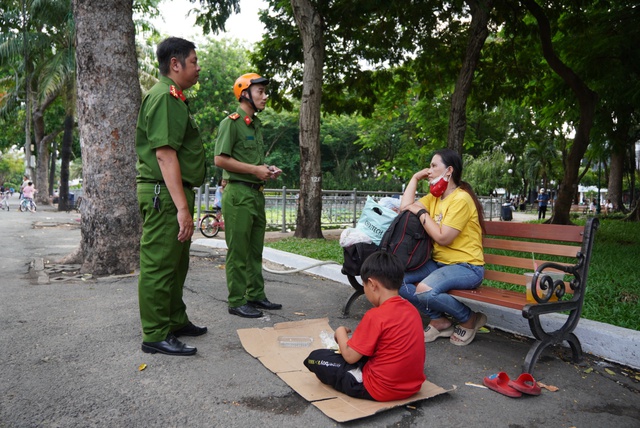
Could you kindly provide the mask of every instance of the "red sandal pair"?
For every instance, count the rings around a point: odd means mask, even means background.
[[[505,372],[499,372],[499,373],[488,376],[483,379],[484,385],[493,390],[509,397],[516,398],[521,397],[523,393],[529,395],[541,395],[541,389],[531,374],[527,373],[523,373],[515,380],[511,380]]]

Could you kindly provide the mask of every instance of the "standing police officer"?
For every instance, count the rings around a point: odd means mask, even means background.
[[[262,271],[262,255],[266,223],[264,190],[265,180],[277,178],[282,172],[278,167],[264,165],[265,151],[260,120],[255,114],[265,108],[267,97],[266,86],[270,81],[255,73],[249,73],[238,78],[233,86],[234,94],[240,103],[238,109],[221,122],[215,148],[215,164],[224,170],[223,176],[228,182],[223,195],[222,208],[225,219],[225,239],[228,249],[226,263],[227,284],[229,292],[228,303],[228,313],[243,317],[252,318],[262,317],[263,313],[258,309],[279,310],[283,305],[270,302],[265,295]]]
[[[204,150],[197,127],[190,113],[187,101],[182,91],[197,83],[200,69],[193,42],[172,37],[160,43],[156,51],[161,75],[158,83],[153,86],[143,99],[138,118],[136,133],[137,171],[137,194],[143,225],[140,249],[139,304],[143,335],[142,351],[149,353],[161,353],[171,355],[194,355],[198,350],[177,340],[178,336],[199,336],[207,332],[207,327],[197,327],[189,321],[183,299],[183,287],[188,270],[190,245],[194,229],[193,213],[195,196],[192,188],[201,186],[205,177]]]

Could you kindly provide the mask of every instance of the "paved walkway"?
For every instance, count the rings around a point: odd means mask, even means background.
[[[141,353],[136,275],[94,279],[80,275],[73,265],[35,275],[29,265],[38,260],[51,269],[55,260],[74,250],[80,241],[79,214],[44,211],[34,213],[0,212],[0,232],[5,245],[0,246],[0,314],[2,351],[0,355],[0,427],[250,427],[328,427],[337,425],[291,390],[286,384],[243,350],[235,330],[272,325],[278,322],[327,317],[333,328],[344,325],[354,329],[369,306],[365,299],[358,299],[349,318],[341,319],[341,309],[352,290],[346,285],[314,275],[302,274],[281,275],[265,274],[268,298],[285,306],[281,311],[270,311],[261,319],[243,319],[226,313],[225,250],[198,245],[192,246],[192,261],[184,296],[193,322],[210,327],[208,335],[184,341],[199,348],[196,357],[174,357]],[[568,351],[556,348],[544,355],[536,368],[536,379],[560,389],[556,393],[544,390],[542,396],[511,399],[479,386],[484,376],[501,371],[517,377],[530,340],[495,330],[479,335],[469,347],[457,347],[442,339],[427,345],[425,371],[430,382],[455,391],[409,407],[403,407],[350,423],[350,427],[390,426],[469,427],[598,427],[635,428],[640,426],[640,390],[636,371],[588,356],[582,366],[567,362]]]

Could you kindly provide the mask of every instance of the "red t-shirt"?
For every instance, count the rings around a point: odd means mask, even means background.
[[[349,346],[359,353],[370,358],[363,368],[363,381],[366,389],[376,401],[388,401],[406,398],[418,392],[426,378],[424,373],[425,351],[423,324],[418,311],[412,304],[398,296],[388,299],[381,305],[366,312],[362,320],[348,342]]]

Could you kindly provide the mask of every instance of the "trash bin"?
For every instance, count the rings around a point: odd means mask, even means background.
[[[510,204],[503,204],[501,208],[501,219],[504,221],[511,221],[513,217],[512,216],[512,210]]]

